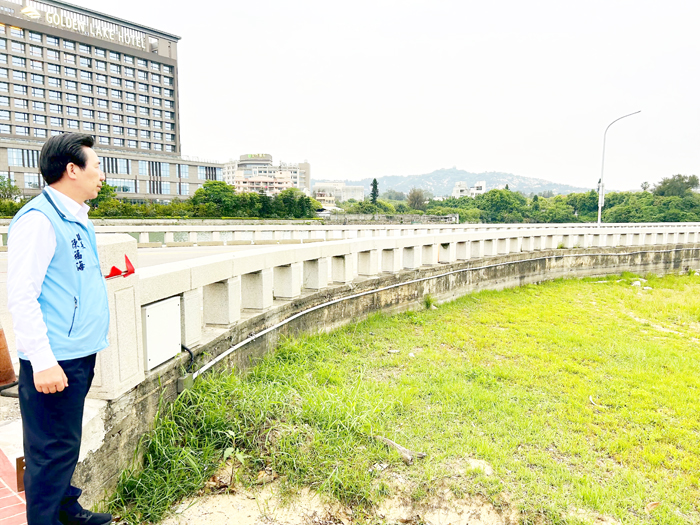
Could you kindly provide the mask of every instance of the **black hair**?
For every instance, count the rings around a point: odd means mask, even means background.
[[[84,169],[87,162],[87,156],[83,148],[86,147],[92,148],[94,145],[94,138],[90,135],[78,133],[65,133],[50,138],[44,145],[41,151],[39,162],[42,175],[47,185],[53,184],[61,179],[69,163],[73,163],[79,167]]]

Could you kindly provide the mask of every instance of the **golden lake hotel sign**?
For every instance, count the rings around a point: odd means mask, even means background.
[[[25,16],[30,19],[43,22],[51,26],[67,30],[87,36],[146,50],[146,39],[145,35],[125,27],[103,21],[97,18],[84,16],[69,12],[62,8],[60,12],[39,11],[30,5],[20,11]]]

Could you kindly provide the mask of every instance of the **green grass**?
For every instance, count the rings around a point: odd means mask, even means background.
[[[518,508],[522,523],[582,524],[570,514],[578,509],[613,517],[626,524],[700,524],[700,358],[700,277],[688,276],[648,277],[649,290],[631,286],[633,275],[624,275],[621,283],[618,278],[559,281],[496,292],[483,292],[431,309],[391,316],[378,315],[332,333],[285,341],[276,351],[244,377],[213,375],[199,381],[159,418],[154,431],[144,442],[145,469],[124,473],[110,508],[133,523],[158,520],[175,500],[197,491],[217,467],[224,452],[249,456],[240,472],[245,482],[266,466],[280,474],[287,489],[307,486],[364,511],[398,490],[385,472],[369,470],[376,463],[387,463],[407,481],[403,489],[414,500],[421,501],[445,486],[459,495],[482,495],[498,506]],[[403,465],[397,453],[371,438],[382,435],[412,449],[429,453],[410,467]],[[490,478],[473,469],[455,477],[455,470],[467,458],[485,459],[496,472]],[[656,500],[662,504],[647,515],[645,505]]]

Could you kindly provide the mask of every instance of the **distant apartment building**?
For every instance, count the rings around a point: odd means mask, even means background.
[[[486,193],[485,181],[478,181],[473,187],[469,187],[467,183],[462,181],[458,181],[455,185],[452,192],[452,197],[457,198],[467,196],[473,198],[479,195]]]
[[[181,158],[177,45],[181,37],[57,0],[26,1],[20,0],[0,0],[0,175],[9,176],[27,197],[37,195],[45,184],[39,173],[38,160],[41,147],[49,137],[68,132],[83,132],[95,137],[95,150],[100,157],[108,183],[117,187],[117,196],[134,201],[153,200],[168,201],[177,196],[188,197],[205,181],[222,179],[220,163]]]
[[[314,183],[313,190],[314,195],[321,193],[325,196],[330,196],[335,200],[342,202],[352,199],[359,201],[364,200],[364,188],[361,186],[349,186],[341,182]]]
[[[297,163],[281,163],[274,166],[272,155],[266,154],[248,154],[240,156],[239,161],[230,161],[223,166],[223,175],[224,181],[235,187],[237,192],[257,192],[273,196],[285,190],[293,187],[299,189],[308,195],[310,194],[310,166],[309,162]]]

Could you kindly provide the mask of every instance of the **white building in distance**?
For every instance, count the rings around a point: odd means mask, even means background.
[[[486,193],[485,181],[478,181],[473,187],[469,187],[466,182],[461,181],[456,183],[453,189],[452,193],[452,197],[457,198],[467,196],[473,198],[479,195]]]
[[[276,195],[282,191],[293,187],[302,190],[306,195],[310,195],[310,166],[309,162],[297,163],[284,163],[274,166],[271,154],[247,154],[240,156],[239,161],[230,161],[224,165],[223,173],[224,181],[233,186],[237,192],[251,192],[264,193],[270,196]]]
[[[314,184],[313,189],[314,195],[321,193],[325,196],[331,196],[338,201],[346,201],[352,199],[359,201],[364,201],[364,188],[361,186],[349,186],[342,182],[324,182]]]

